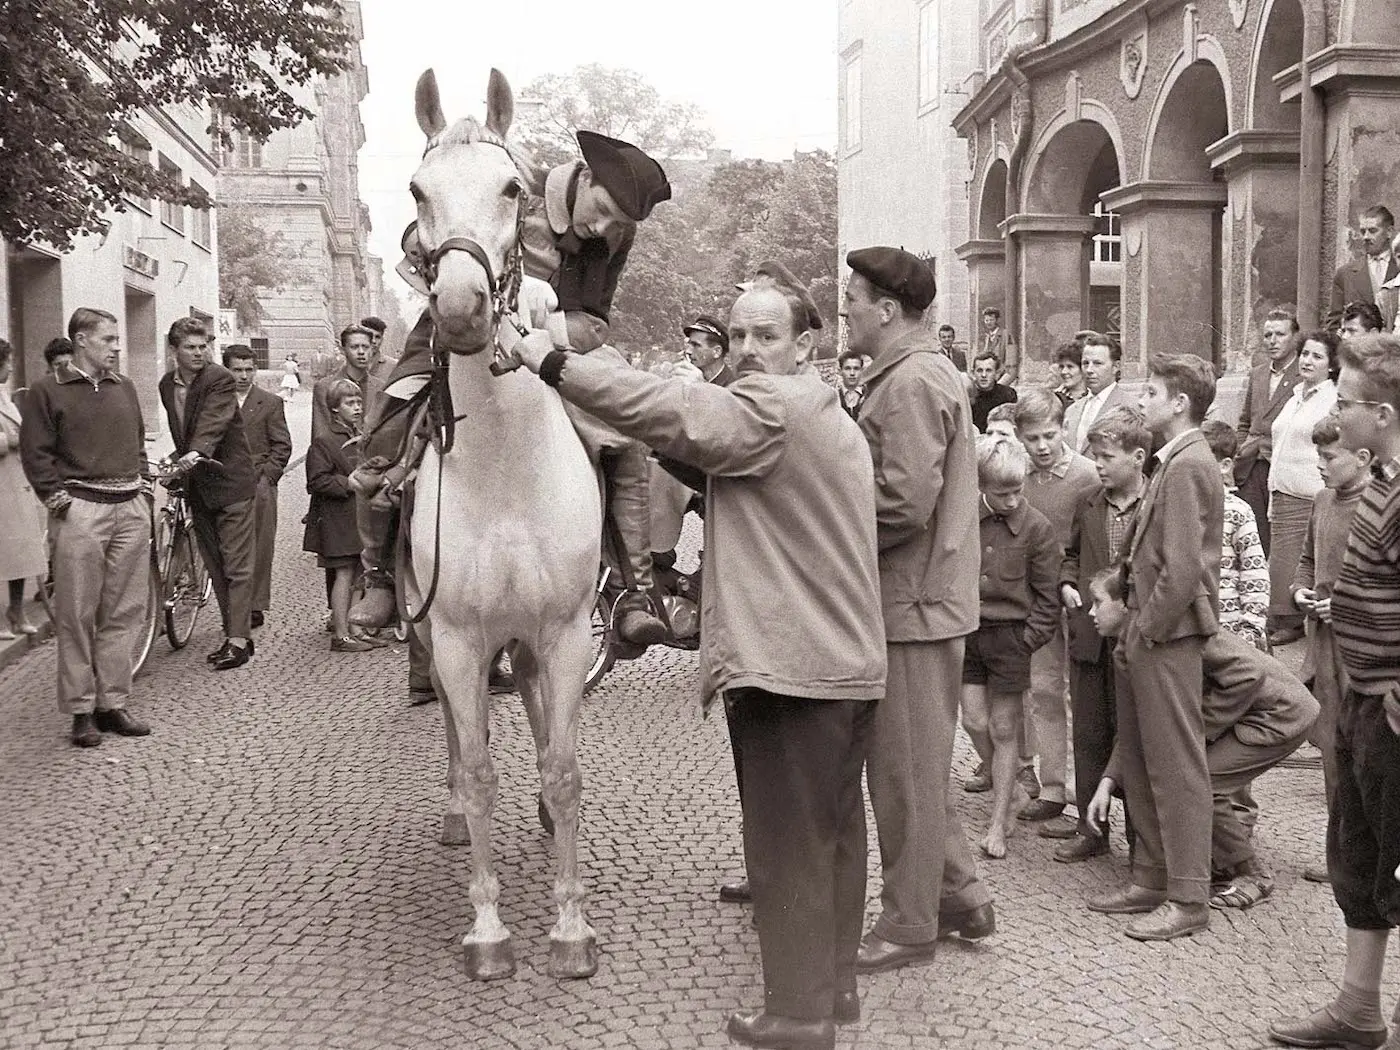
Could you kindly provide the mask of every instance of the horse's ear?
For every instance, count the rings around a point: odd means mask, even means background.
[[[513,122],[514,110],[513,92],[505,76],[498,69],[492,68],[488,82],[486,128],[502,138],[505,138]]]
[[[446,122],[442,112],[438,86],[434,72],[430,67],[418,79],[415,91],[415,107],[418,124],[427,138],[431,139],[445,129]]]

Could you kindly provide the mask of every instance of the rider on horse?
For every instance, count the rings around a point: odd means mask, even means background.
[[[656,204],[670,199],[671,189],[661,165],[630,143],[587,131],[576,133],[583,158],[551,168],[535,187],[521,227],[525,274],[549,282],[559,302],[549,326],[558,344],[586,354],[604,346],[615,292],[635,236],[636,225],[647,218]],[[597,436],[602,427],[593,420],[580,428],[580,436],[611,479],[611,513],[626,547],[636,589],[623,598],[617,608],[619,634],[626,640],[644,646],[666,638],[666,626],[651,612],[647,596],[651,583],[647,449],[616,434]],[[433,323],[426,309],[407,339],[402,356],[389,379],[375,418],[368,421],[365,457],[388,469],[381,490],[397,488],[413,465],[404,454],[413,397],[426,386],[432,367]],[[350,616],[358,625],[383,626],[394,616],[391,536],[398,523],[394,515],[360,513],[366,592]],[[405,259],[396,270],[419,291],[427,292],[415,223],[404,232]]]

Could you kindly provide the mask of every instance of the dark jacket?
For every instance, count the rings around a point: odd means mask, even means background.
[[[344,443],[356,436],[339,421],[333,420],[325,431],[311,440],[305,463],[307,490],[311,495],[311,504],[305,522],[303,549],[328,557],[342,557],[360,554],[361,546],[355,515],[354,493],[350,486],[349,477],[359,463],[359,442],[346,447]]]
[[[979,591],[980,621],[995,623],[1023,622],[1023,641],[1031,654],[1045,644],[1054,634],[1059,615],[1058,578],[1064,552],[1047,517],[1024,500],[1009,515],[995,515],[983,500],[979,499],[979,537],[982,547]]]
[[[1236,484],[1243,484],[1257,460],[1271,458],[1272,426],[1283,406],[1287,403],[1299,379],[1296,357],[1284,372],[1271,397],[1269,393],[1270,365],[1266,362],[1250,370],[1237,430],[1239,449],[1234,459]]]
[[[1335,272],[1331,288],[1331,294],[1327,322],[1329,327],[1339,326],[1346,305],[1355,302],[1376,304],[1377,300],[1372,283],[1367,259],[1364,255],[1343,265]],[[1400,259],[1392,252],[1386,269],[1385,280],[1390,281],[1400,274]]]
[[[1072,520],[1070,538],[1065,550],[1060,575],[1060,585],[1070,584],[1078,590],[1082,600],[1081,608],[1067,612],[1069,657],[1082,663],[1106,664],[1112,652],[1113,642],[1100,636],[1088,612],[1091,601],[1089,584],[1093,577],[1111,564],[1106,518],[1108,503],[1103,487],[1080,502]]]
[[[174,369],[159,380],[159,394],[166,413],[177,457],[194,450],[219,464],[199,464],[191,474],[188,490],[192,505],[197,508],[217,509],[255,497],[256,475],[238,407],[233,376],[226,368],[211,362],[198,373],[188,387],[183,416],[176,410]]]
[[[257,477],[274,486],[278,484],[291,458],[292,444],[282,399],[255,386],[249,392],[240,409],[244,431]]]

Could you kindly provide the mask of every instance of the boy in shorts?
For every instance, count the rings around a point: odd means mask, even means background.
[[[992,771],[993,804],[988,833],[977,843],[987,858],[1000,859],[1006,856],[1006,839],[1015,821],[1011,812],[1019,759],[1016,732],[1022,718],[1022,696],[1030,683],[1030,657],[1054,635],[1060,611],[1057,589],[1062,550],[1047,519],[1024,500],[1023,494],[1030,458],[1016,439],[990,433],[978,439],[976,452],[981,493],[979,531],[982,556],[980,583],[980,620],[978,630],[967,639],[963,675],[963,724],[983,761]]]

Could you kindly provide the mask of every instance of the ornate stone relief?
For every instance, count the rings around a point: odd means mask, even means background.
[[[1065,96],[1065,109],[1069,120],[1076,121],[1081,119],[1081,104],[1082,94],[1080,73],[1076,70],[1071,70],[1066,79]]]
[[[1135,258],[1139,255],[1142,245],[1143,232],[1141,228],[1135,224],[1126,224],[1123,233],[1123,245],[1129,256]]]
[[[1248,13],[1249,0],[1229,0],[1229,4],[1234,27],[1237,31],[1242,29]]]
[[[966,140],[968,156],[968,171],[974,175],[977,171],[979,148],[980,126],[974,124]]]
[[[1011,97],[1011,128],[1013,140],[1018,139],[1020,135],[1030,103],[1029,95],[1022,91],[1017,91]]]
[[[1136,99],[1140,93],[1146,72],[1148,39],[1146,23],[1141,28],[1124,39],[1121,46],[1120,79],[1126,95],[1131,99]]]
[[[1195,3],[1188,3],[1183,10],[1183,50],[1185,58],[1185,64],[1189,65],[1198,60],[1199,29],[1197,9]]]

